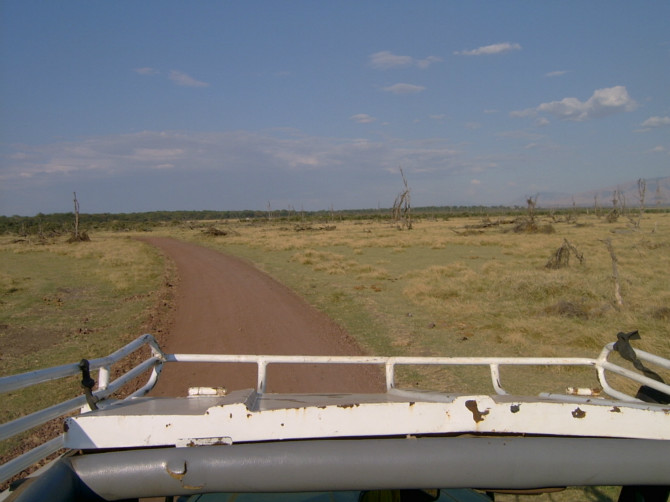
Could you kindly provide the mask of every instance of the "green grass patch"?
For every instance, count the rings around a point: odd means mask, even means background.
[[[78,362],[82,358],[92,359],[107,355],[141,334],[140,330],[146,319],[146,310],[155,303],[155,292],[160,290],[164,269],[160,256],[150,248],[134,240],[99,236],[91,242],[71,244],[32,245],[28,243],[0,243],[0,376],[10,375],[53,366]],[[4,394],[0,403],[0,421],[5,422],[81,394],[78,379],[72,378],[37,386],[31,389]],[[0,445],[0,456],[16,444],[8,441]]]

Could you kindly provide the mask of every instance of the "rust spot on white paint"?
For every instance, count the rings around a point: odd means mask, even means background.
[[[480,411],[477,404],[476,400],[467,400],[465,405],[468,410],[472,412],[474,421],[477,423],[483,421],[485,416],[489,414],[489,410]]]

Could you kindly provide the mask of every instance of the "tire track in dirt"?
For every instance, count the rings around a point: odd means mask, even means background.
[[[352,338],[333,321],[309,305],[292,291],[243,260],[200,246],[168,238],[152,237],[141,240],[156,247],[175,263],[179,280],[175,296],[176,310],[170,332],[163,337],[163,350],[170,353],[186,353],[332,355],[362,355],[361,351]],[[365,366],[269,365],[267,392],[379,392],[383,390],[383,376],[378,368]],[[152,392],[153,396],[170,396],[185,395],[190,386],[221,386],[229,390],[256,387],[256,365],[243,364],[229,365],[206,363],[169,363],[164,366],[160,379]]]

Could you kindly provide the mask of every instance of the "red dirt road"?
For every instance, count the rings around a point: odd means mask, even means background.
[[[271,354],[318,355],[362,355],[352,338],[330,319],[312,307],[290,290],[243,260],[203,247],[168,238],[145,238],[144,241],[158,248],[176,264],[178,278],[175,319],[169,332],[163,339],[163,350],[170,353]],[[381,370],[370,366],[338,366],[327,368],[317,365],[270,365],[268,369],[267,392],[380,392],[384,388]],[[158,396],[184,396],[190,386],[224,387],[228,390],[256,387],[256,365],[246,364],[229,365],[198,363],[167,363],[152,394]]]

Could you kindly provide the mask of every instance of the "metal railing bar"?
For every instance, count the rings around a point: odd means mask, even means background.
[[[78,363],[70,364],[3,377],[0,377],[0,393],[4,393],[62,378],[80,375],[81,373]],[[89,361],[89,367],[91,371],[110,366],[145,345],[149,345],[155,356],[162,358],[164,355],[152,335],[145,334],[113,353],[107,356]]]
[[[498,395],[507,395],[507,393],[502,386],[501,381],[501,377],[499,368],[499,364],[491,364],[490,367],[491,378],[494,389]]]
[[[4,464],[0,465],[0,482],[4,482],[20,472],[62,448],[63,448],[63,436],[61,435],[9,461]]]
[[[144,334],[111,354],[100,358],[94,359],[89,361],[90,370],[95,370],[104,367],[110,366],[142,347],[142,346],[147,345],[151,348],[153,355],[162,359],[165,355],[160,348],[152,335],[148,334]]]
[[[648,386],[665,393],[670,394],[670,385],[658,381],[628,369],[622,367],[604,360],[604,362],[600,365],[604,371],[608,371],[623,376],[641,384]]]
[[[503,395],[508,394],[501,385],[499,369],[500,365],[515,366],[523,365],[538,366],[566,365],[595,367],[598,360],[591,358],[567,358],[525,357],[517,358],[467,357],[415,357],[349,356],[304,356],[270,355],[184,354],[165,354],[165,362],[203,362],[244,363],[257,364],[257,391],[263,393],[267,385],[267,365],[272,364],[374,364],[385,366],[386,389],[389,390],[395,387],[395,366],[400,365],[427,365],[458,366],[469,365],[488,366],[491,373],[492,384],[497,394]]]
[[[500,358],[490,357],[417,357],[393,356],[389,357],[375,356],[299,356],[277,355],[238,355],[216,354],[194,354],[177,353],[165,355],[165,362],[216,362],[239,363],[256,363],[260,360],[267,364],[283,363],[288,364],[372,364],[413,365],[443,365],[447,366],[458,365],[529,365],[548,366],[555,365],[596,366],[596,359],[592,358],[507,357]]]
[[[151,390],[152,390],[155,385],[157,381],[163,366],[163,362],[161,361],[153,366],[151,374],[146,384],[128,396],[126,399],[131,399],[143,396]]]
[[[105,389],[101,389],[93,392],[93,395],[102,399],[112,394],[134,379],[140,376],[145,372],[162,362],[158,357],[153,356],[139,364],[110,383]]]
[[[30,429],[43,424],[52,419],[56,418],[80,408],[86,404],[86,400],[84,395],[79,396],[33,413],[4,424],[0,424],[0,440],[3,440]],[[107,388],[93,392],[94,396],[101,400],[115,392],[124,385],[144,372],[149,369],[159,361],[156,356],[146,360],[131,370],[109,384]]]
[[[0,440],[4,440],[35,427],[43,424],[52,419],[56,418],[80,408],[86,403],[85,395],[82,395],[71,399],[14,420],[0,425]]]
[[[646,352],[638,349],[634,349],[638,358],[657,365],[666,369],[670,369],[670,360],[651,353]]]
[[[78,364],[69,364],[41,370],[37,370],[20,374],[3,377],[0,378],[0,393],[5,393],[42,383],[67,377],[82,374]]]

